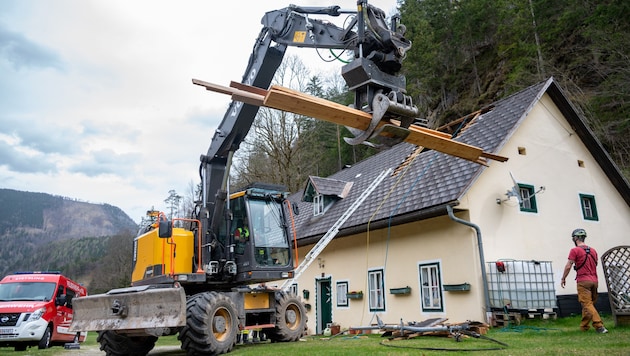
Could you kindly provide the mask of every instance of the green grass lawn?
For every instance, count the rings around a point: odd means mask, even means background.
[[[305,342],[238,346],[232,354],[237,355],[277,355],[281,354],[310,355],[434,355],[444,354],[448,350],[448,355],[460,355],[469,354],[474,350],[478,354],[509,355],[608,355],[630,355],[630,327],[613,327],[612,318],[605,318],[604,322],[609,330],[608,334],[598,334],[593,331],[585,333],[579,330],[579,316],[554,320],[525,320],[521,325],[502,328],[493,328],[484,336],[488,338],[465,338],[458,342],[452,338],[427,336],[404,340],[391,341],[378,335],[368,335],[364,336],[344,335],[331,338],[307,337]],[[492,340],[508,345],[502,345]]]
[[[579,330],[579,317],[572,317],[553,320],[525,320],[518,326],[511,325],[505,328],[493,328],[485,336],[508,346],[505,346],[484,338],[465,338],[458,342],[451,338],[444,337],[424,336],[406,340],[391,341],[377,334],[356,336],[343,334],[328,338],[317,336],[307,336],[303,341],[291,343],[268,343],[237,345],[230,355],[319,355],[438,355],[448,353],[448,355],[466,355],[476,350],[475,354],[510,355],[604,355],[608,356],[623,355],[630,355],[630,327],[614,327],[612,318],[605,316],[604,321],[609,330],[609,334],[597,334],[592,330],[586,333]],[[38,350],[32,347],[25,353],[15,353],[9,348],[0,348],[0,355],[8,354],[23,355],[68,355],[74,353],[59,347],[54,347],[47,350]],[[182,350],[176,351],[179,346],[176,336],[159,338],[156,347],[171,346],[170,351],[160,352],[153,351],[150,355],[186,355]],[[82,346],[82,350],[88,348],[98,349],[96,342],[96,333],[90,333],[87,340]]]

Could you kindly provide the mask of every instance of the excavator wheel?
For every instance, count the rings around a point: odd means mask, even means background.
[[[100,350],[105,351],[107,356],[145,356],[153,349],[158,338],[154,336],[136,336],[132,337],[119,334],[114,331],[98,331],[97,341],[100,343]]]
[[[215,292],[205,292],[194,296],[187,301],[186,325],[179,333],[178,338],[182,343],[181,348],[186,350],[188,356],[207,355],[217,355],[229,352],[232,350],[236,342],[238,331],[238,319],[237,308],[230,298],[223,294]]]
[[[298,341],[304,333],[305,327],[307,320],[306,311],[304,306],[300,299],[295,294],[282,292],[277,292],[275,296],[276,298],[276,323],[275,328],[267,333],[269,339],[273,342],[283,342]]]

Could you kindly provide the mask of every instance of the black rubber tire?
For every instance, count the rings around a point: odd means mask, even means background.
[[[97,342],[100,342],[100,350],[105,351],[107,356],[145,356],[153,349],[158,338],[154,336],[136,336],[132,337],[119,334],[113,331],[98,331]]]
[[[209,355],[218,355],[230,352],[234,347],[236,343],[238,332],[238,319],[237,308],[233,301],[225,295],[217,292],[204,292],[194,296],[187,301],[186,325],[179,333],[178,338],[181,342],[181,348],[186,351],[188,356]]]
[[[39,340],[38,345],[38,349],[46,349],[50,347],[51,337],[52,330],[50,324],[46,329],[41,339]]]
[[[282,292],[277,292],[275,296],[276,298],[276,321],[275,328],[267,332],[268,338],[273,342],[287,342],[298,341],[304,333],[307,320],[306,311],[302,301],[295,294]]]

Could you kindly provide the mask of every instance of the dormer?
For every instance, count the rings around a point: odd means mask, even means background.
[[[333,203],[347,196],[354,182],[348,182],[334,179],[324,178],[310,175],[301,201],[313,202],[313,212],[314,216],[322,215]]]

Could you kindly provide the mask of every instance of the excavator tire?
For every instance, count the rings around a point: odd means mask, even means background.
[[[98,331],[97,341],[100,343],[100,350],[105,351],[107,356],[145,356],[153,349],[158,338],[154,336],[136,336],[132,337],[116,333],[115,331]]]
[[[305,327],[307,320],[306,311],[304,306],[299,297],[291,293],[281,292],[277,292],[275,296],[276,300],[276,321],[275,328],[267,333],[268,338],[273,342],[285,342],[298,341],[304,333]]]
[[[204,292],[194,296],[187,300],[186,325],[179,333],[178,338],[181,342],[181,348],[186,351],[188,356],[209,355],[217,355],[226,353],[231,351],[236,343],[238,331],[238,319],[237,308],[233,301],[225,295],[217,292]]]

